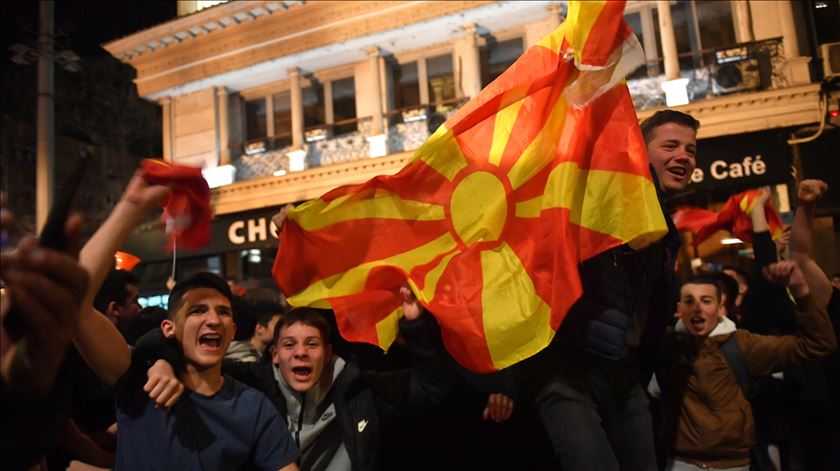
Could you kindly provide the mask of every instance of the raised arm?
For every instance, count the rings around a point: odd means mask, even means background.
[[[121,198],[106,220],[80,252],[80,264],[88,271],[90,282],[84,301],[78,324],[73,336],[73,341],[83,358],[102,380],[112,385],[130,366],[130,352],[124,339],[115,326],[108,319],[93,308],[92,302],[106,275],[113,265],[113,255],[130,233],[144,218],[150,210],[156,207],[169,193],[169,188],[162,186],[150,186],[136,173],[131,180]]]
[[[795,335],[775,336],[767,336],[738,331],[740,341],[743,341],[742,348],[746,354],[751,373],[756,376],[772,373],[788,367],[800,364],[805,360],[814,360],[830,354],[836,349],[836,339],[824,306],[816,305],[804,276],[796,263],[792,261],[786,261],[773,264],[764,269],[764,274],[770,281],[786,286],[796,299],[796,317],[797,331]]]
[[[454,361],[445,351],[441,340],[439,327],[432,316],[424,310],[408,287],[404,285],[400,291],[403,301],[403,309],[404,315],[399,322],[400,331],[403,336],[412,359],[412,366],[401,370],[385,372],[368,372],[366,375],[377,395],[377,399],[388,405],[388,409],[404,410],[408,408],[431,406],[441,402],[446,397],[453,386],[456,376]]]
[[[813,259],[813,228],[814,212],[816,203],[828,190],[828,186],[825,182],[818,180],[804,180],[799,184],[798,195],[798,201],[799,205],[796,210],[791,231],[791,258],[798,263],[811,290],[815,302],[819,305],[825,306],[829,302],[832,292],[830,281],[827,276]]]

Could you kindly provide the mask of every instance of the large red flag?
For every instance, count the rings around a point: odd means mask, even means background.
[[[580,261],[625,242],[641,248],[665,234],[666,226],[648,169],[647,154],[631,98],[622,78],[644,60],[638,42],[622,19],[624,2],[570,2],[567,20],[562,26],[524,53],[518,61],[440,127],[397,175],[376,177],[364,184],[338,188],[289,212],[272,274],[292,305],[333,308],[342,335],[349,340],[369,342],[387,348],[396,336],[401,304],[395,293],[406,280],[422,303],[438,319],[446,348],[464,367],[483,372],[504,368],[532,355],[548,345],[567,312],[582,292],[577,266]]]

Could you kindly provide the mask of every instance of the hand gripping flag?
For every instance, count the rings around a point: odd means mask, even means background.
[[[210,221],[212,217],[210,206],[210,192],[209,187],[201,172],[200,168],[171,164],[158,159],[145,159],[141,162],[142,176],[149,184],[170,185],[172,192],[165,204],[161,222],[164,226],[169,240],[167,250],[171,252],[175,246],[191,250],[202,247],[210,242]]]
[[[751,242],[753,238],[753,227],[750,215],[754,209],[760,190],[747,190],[730,197],[719,213],[695,208],[690,208],[705,212],[702,224],[692,224],[687,222],[680,224],[675,220],[676,227],[681,230],[686,228],[696,233],[692,245],[698,245],[719,230],[728,230],[745,242]],[[773,239],[777,238],[782,234],[783,226],[779,215],[772,203],[768,200],[764,207],[766,219]]]
[[[387,349],[395,337],[402,304],[396,294],[406,280],[422,304],[438,319],[446,348],[463,366],[482,373],[507,367],[544,349],[581,291],[578,262],[624,242],[641,248],[665,234],[666,227],[649,172],[646,149],[623,76],[643,62],[640,46],[622,19],[624,2],[570,2],[568,19],[561,27],[529,49],[506,71],[442,125],[395,176],[378,176],[361,185],[340,187],[289,212],[272,273],[292,305],[333,308],[342,335],[349,340],[368,342]]]

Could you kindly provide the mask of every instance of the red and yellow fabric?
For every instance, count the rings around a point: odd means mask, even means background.
[[[170,197],[163,205],[164,209],[161,221],[168,238],[167,251],[172,251],[176,245],[181,248],[191,250],[197,249],[208,244],[210,240],[210,223],[212,216],[210,205],[210,189],[199,168],[173,164],[157,159],[145,159],[141,162],[142,176],[149,184],[168,185],[172,191]]]
[[[747,191],[731,196],[719,213],[700,209],[712,215],[706,214],[703,218],[702,224],[695,221],[690,229],[683,223],[684,227],[696,233],[692,243],[697,246],[719,230],[728,230],[740,239],[746,242],[753,242],[753,227],[750,215],[754,208],[760,190],[747,190]],[[765,204],[765,216],[773,239],[777,239],[781,235],[784,228],[777,210],[769,200]],[[677,229],[683,230],[678,223]]]
[[[452,116],[416,151],[411,161],[396,175],[376,177],[364,184],[338,188],[289,212],[272,274],[292,305],[333,308],[342,335],[349,340],[368,342],[387,349],[396,336],[401,304],[395,293],[406,279],[422,304],[438,319],[446,348],[464,366],[480,373],[504,368],[532,355],[548,345],[567,312],[582,292],[577,266],[580,261],[625,242],[641,248],[665,234],[666,226],[648,169],[648,159],[634,108],[622,74],[640,64],[642,50],[622,19],[623,3],[570,2],[568,19],[562,26],[528,50],[503,74]]]

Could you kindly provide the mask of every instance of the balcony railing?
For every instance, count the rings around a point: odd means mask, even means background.
[[[370,158],[370,143],[367,139],[373,135],[371,116],[340,121],[335,123],[304,128],[304,151],[305,167],[310,168]],[[468,99],[454,99],[437,103],[403,108],[387,112],[384,116],[387,127],[387,150],[392,153],[415,150],[450,116],[465,103]],[[291,133],[248,141],[242,145],[239,157],[232,160],[236,168],[236,180],[240,181],[269,176],[290,173],[295,167],[291,161],[290,153],[295,155]]]
[[[680,77],[688,79],[687,91],[690,102],[733,94],[752,92],[762,90],[783,88],[787,85],[783,68],[785,62],[782,46],[782,38],[774,38],[766,40],[735,44],[727,47],[679,54]],[[665,95],[660,85],[666,80],[661,73],[663,60],[658,58],[637,69],[628,79],[628,84],[636,109],[641,110],[665,105]]]

